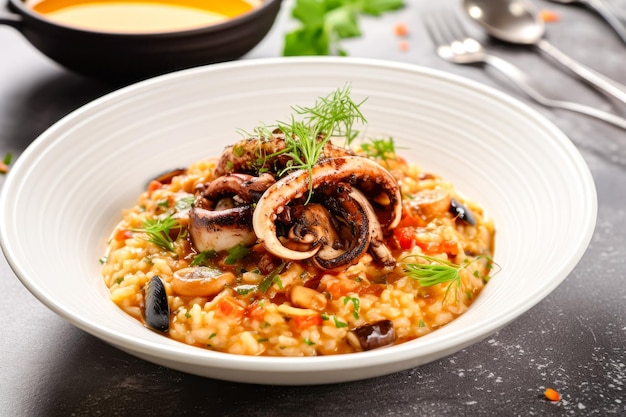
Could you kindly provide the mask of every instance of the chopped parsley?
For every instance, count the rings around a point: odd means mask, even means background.
[[[233,247],[228,250],[228,255],[223,262],[228,265],[231,265],[242,259],[248,255],[251,250],[243,244],[241,243]]]
[[[192,194],[192,196],[183,197],[177,200],[175,204],[176,209],[180,211],[183,211],[189,209],[192,205],[195,200],[195,198]]]
[[[333,315],[333,319],[334,323],[337,328],[343,328],[348,327],[348,324],[339,320],[336,316],[337,315]]]
[[[353,307],[353,311],[352,313],[354,317],[358,320],[359,318],[360,302],[359,298],[346,296],[344,298],[344,305],[346,305],[350,302],[352,303]]]
[[[264,279],[259,285],[259,289],[262,293],[266,293],[272,284],[276,282],[281,289],[282,287],[282,282],[280,279],[280,274],[285,266],[284,260],[279,266],[267,275]]]
[[[217,252],[213,250],[208,250],[199,253],[194,256],[190,264],[190,266],[206,266],[207,262],[211,259],[213,259],[217,256]]]

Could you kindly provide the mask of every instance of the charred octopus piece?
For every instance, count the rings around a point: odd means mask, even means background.
[[[256,175],[263,170],[268,170],[272,172],[278,172],[285,168],[288,163],[292,161],[291,157],[281,152],[286,149],[286,145],[283,133],[275,130],[273,138],[250,138],[242,140],[226,148],[220,157],[215,170],[215,175],[220,176],[235,172],[241,172]],[[333,144],[330,141],[325,144],[320,158],[332,158],[353,155],[351,151]]]
[[[229,249],[239,244],[250,245],[256,241],[256,236],[252,227],[252,220],[253,204],[268,187],[276,181],[268,173],[257,177],[244,174],[229,174],[216,179],[205,186],[201,196],[197,198],[190,212],[189,232],[193,244],[196,250],[200,252],[209,250],[220,251]]]
[[[399,188],[391,174],[375,162],[363,157],[346,156],[324,160],[315,165],[310,172],[303,170],[296,171],[279,180],[266,191],[258,202],[253,214],[253,227],[258,238],[271,253],[284,259],[299,260],[311,258],[317,266],[327,269],[346,267],[356,262],[370,247],[375,258],[388,266],[396,262],[382,240],[384,231],[397,226],[401,216],[401,198]],[[311,185],[325,210],[317,208],[304,208],[302,213],[293,213],[293,206],[306,198]],[[277,223],[295,215],[300,214],[300,224],[296,223],[283,237],[287,242],[283,245],[278,236]],[[332,230],[326,235],[321,236],[320,229]]]

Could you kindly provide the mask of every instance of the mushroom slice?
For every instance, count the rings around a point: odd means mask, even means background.
[[[354,346],[363,350],[370,350],[391,345],[396,341],[396,334],[393,326],[393,322],[389,320],[381,320],[379,321],[365,324],[354,329],[349,334],[349,340],[352,344],[356,344],[354,339],[358,340],[358,346]]]
[[[290,294],[290,298],[293,305],[299,308],[308,309],[322,312],[327,307],[327,299],[323,294],[313,289],[299,285],[292,287]]]
[[[409,203],[411,208],[414,209],[427,218],[432,218],[448,212],[451,206],[451,197],[448,191],[442,188],[435,188],[433,189],[424,189],[415,194]]]
[[[301,260],[309,258],[316,254],[319,249],[315,248],[304,251],[293,250],[283,246],[278,237],[275,223],[278,217],[290,203],[304,198],[311,187],[316,191],[320,186],[324,189],[340,183],[345,183],[358,187],[363,184],[367,185],[367,190],[374,190],[386,194],[389,203],[378,210],[371,208],[377,217],[384,220],[380,223],[383,228],[393,228],[399,223],[401,216],[401,197],[398,185],[392,175],[377,163],[366,158],[353,156],[346,156],[324,160],[314,166],[309,179],[309,172],[305,170],[295,171],[278,181],[268,189],[259,200],[253,214],[252,224],[257,237],[271,253],[284,259]]]
[[[175,272],[171,283],[172,291],[176,294],[181,296],[200,297],[206,297],[213,296],[217,294],[227,287],[236,284],[236,278],[234,274],[230,272],[224,272],[218,269],[214,268],[199,266],[201,267],[190,267],[181,269]]]
[[[189,216],[189,232],[194,248],[199,252],[210,250],[218,251],[227,250],[239,244],[250,245],[256,241],[256,236],[252,228],[252,206],[233,207],[225,210],[208,210],[195,205],[190,211]]]

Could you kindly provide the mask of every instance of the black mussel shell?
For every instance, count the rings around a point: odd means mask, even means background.
[[[145,291],[145,307],[144,316],[146,324],[151,328],[158,331],[165,332],[169,331],[170,315],[170,311],[166,291],[163,282],[160,277],[154,276],[149,282]]]
[[[457,218],[464,221],[473,226],[477,224],[474,216],[469,209],[462,204],[457,201],[457,200],[452,197],[450,207],[450,212]]]

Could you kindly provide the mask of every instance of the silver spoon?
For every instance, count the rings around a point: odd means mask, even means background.
[[[624,43],[626,43],[626,28],[612,10],[611,6],[603,0],[548,0],[555,3],[566,4],[573,4],[575,3],[582,4],[592,9],[600,15],[614,30]]]
[[[528,0],[461,0],[467,14],[483,27],[487,32],[498,39],[512,43],[534,45],[551,56],[558,62],[601,91],[614,97],[626,104],[626,86],[619,83],[579,63],[562,52],[544,38],[545,30],[545,25],[533,3]]]

